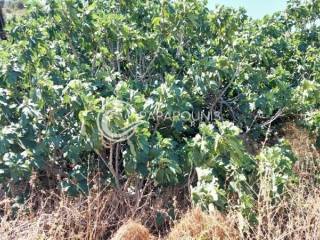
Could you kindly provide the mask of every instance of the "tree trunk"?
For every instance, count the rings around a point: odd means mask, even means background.
[[[5,30],[5,21],[3,11],[4,1],[2,1],[0,0],[0,38],[1,40],[5,40],[7,39],[6,34],[4,28]]]

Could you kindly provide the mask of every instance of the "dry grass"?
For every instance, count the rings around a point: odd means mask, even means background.
[[[220,213],[216,211],[209,214],[205,213],[198,209],[194,209],[186,214],[174,227],[166,240],[187,239],[197,239],[206,240],[215,239],[219,240],[226,239],[238,239],[239,235],[236,230],[233,226],[232,222]]]
[[[301,185],[289,190],[286,197],[276,204],[271,202],[267,196],[260,196],[259,206],[257,206],[258,224],[254,225],[248,223],[241,215],[239,210],[235,210],[231,211],[226,215],[216,212],[209,214],[204,213],[198,209],[193,210],[185,215],[174,227],[166,240],[186,239],[203,240],[225,239],[264,240],[316,240],[320,239],[320,188],[315,186],[311,187],[308,185]]]
[[[4,200],[0,204],[0,209],[3,213],[3,218],[0,214],[0,240],[23,240],[46,239],[52,240],[61,239],[86,239],[90,240],[109,239],[114,235],[114,239],[148,239],[151,235],[146,228],[136,222],[140,222],[149,228],[149,230],[158,235],[162,235],[169,231],[172,221],[174,221],[164,215],[164,225],[160,226],[157,222],[157,213],[161,212],[166,213],[167,203],[174,202],[176,192],[171,189],[159,196],[155,195],[154,191],[151,189],[142,195],[132,194],[119,190],[115,190],[91,192],[87,197],[70,198],[61,194],[51,193],[49,197],[47,192],[35,192],[24,206],[14,210],[12,206],[12,201]],[[119,232],[115,235],[116,230],[120,228]],[[183,205],[178,207],[183,210]],[[137,220],[135,222],[129,220],[131,219]]]
[[[138,223],[131,220],[130,220],[123,225],[120,228],[112,239],[113,240],[148,240],[152,238],[150,232],[149,234],[149,230],[142,225]]]
[[[12,220],[11,216],[14,214],[13,210],[7,212],[0,225],[0,234],[3,240],[14,240],[55,239],[98,239],[103,237],[107,232],[110,220],[106,215],[111,212],[112,198],[111,194],[106,193],[102,194],[97,194],[93,196],[89,196],[88,199],[81,199],[73,200],[69,198],[55,195],[48,197],[41,196],[37,199],[30,200],[27,204],[19,209],[15,218]],[[29,211],[36,208],[34,212]]]
[[[258,208],[259,220],[259,224],[254,228],[253,228],[251,233],[252,239],[267,239],[273,240],[288,239],[293,240],[310,239],[320,239],[320,189],[315,187],[310,189],[309,187],[301,186],[293,189],[288,192],[288,197],[284,198],[281,202],[272,205],[270,202],[266,201]]]
[[[4,240],[11,240],[22,239],[26,240],[41,239],[104,239],[112,234],[114,229],[118,228],[117,222],[120,226],[122,220],[126,218],[125,208],[130,208],[122,201],[123,199],[114,191],[107,192],[102,191],[98,193],[91,193],[87,198],[81,197],[74,199],[64,196],[53,194],[49,197],[44,195],[36,195],[18,211],[18,215],[11,221],[12,211],[5,214],[6,218],[2,219],[0,227],[0,234]],[[32,212],[28,212],[32,209],[37,209]]]
[[[307,130],[294,124],[286,124],[281,130],[284,137],[289,143],[293,151],[298,158],[298,161],[295,167],[295,169],[299,175],[303,178],[310,177],[314,176],[316,172],[319,172],[320,168],[320,162],[319,164],[320,157],[319,150],[315,148],[316,142],[316,137],[309,134]]]
[[[1,208],[6,211],[6,217],[2,218],[0,224],[0,239],[4,240],[71,239],[110,239],[113,234],[113,240],[139,239],[144,240],[153,238],[149,230],[153,229],[150,219],[155,213],[150,205],[134,216],[130,213],[135,209],[124,204],[118,194],[110,192],[102,192],[100,193],[92,194],[87,198],[79,198],[75,200],[65,197],[60,197],[53,194],[49,197],[39,196],[38,203],[34,200],[16,213],[16,217],[12,218],[13,212],[10,201],[3,201]],[[314,186],[301,185],[287,191],[287,197],[276,204],[272,203],[267,196],[261,196],[257,210],[260,222],[256,225],[249,225],[241,216],[239,210],[230,211],[226,216],[216,211],[207,214],[198,209],[192,210],[186,214],[175,225],[165,239],[169,240],[190,239],[200,240],[221,239],[254,239],[283,240],[320,239],[320,189]],[[31,209],[39,209],[34,212],[25,211]],[[133,221],[127,219],[138,219]]]

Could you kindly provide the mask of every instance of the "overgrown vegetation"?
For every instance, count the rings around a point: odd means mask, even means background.
[[[243,9],[237,10],[219,6],[213,11],[208,11],[205,1],[196,0],[180,1],[105,1],[63,0],[59,1],[34,2],[28,5],[26,16],[10,20],[8,26],[9,40],[0,42],[0,180],[3,194],[15,206],[31,201],[37,193],[49,190],[57,196],[51,206],[62,214],[64,210],[53,204],[62,196],[70,195],[69,201],[92,197],[98,201],[88,202],[84,219],[80,216],[71,217],[62,227],[74,228],[80,239],[96,239],[111,235],[125,219],[141,217],[151,228],[152,232],[160,234],[167,232],[171,223],[180,216],[180,212],[194,204],[206,211],[215,208],[225,213],[237,211],[243,221],[234,223],[241,238],[256,235],[259,239],[271,229],[264,229],[262,222],[271,220],[269,210],[278,208],[289,195],[290,189],[296,189],[302,178],[314,187],[318,182],[318,150],[320,122],[320,59],[319,30],[320,0],[304,2],[290,0],[286,10],[259,20],[250,19]],[[135,122],[139,121],[128,141],[114,141],[104,137],[97,121],[103,112],[112,110],[114,115],[109,115],[113,131],[130,128]],[[291,138],[286,138],[286,123],[297,123],[311,141],[307,147],[312,149],[312,168],[309,159],[302,157]],[[69,238],[68,232],[49,228],[56,234],[53,238]],[[48,204],[42,207],[38,203],[30,207],[38,213],[51,208]],[[108,221],[99,229],[95,228],[108,214]],[[9,219],[15,217],[19,211],[13,206]],[[97,222],[91,220],[98,214],[91,209],[100,209]],[[279,213],[279,219],[285,220],[285,213]],[[50,231],[38,233],[45,238]],[[109,202],[105,205],[100,204],[107,198]],[[82,226],[77,225],[78,221],[87,223]]]

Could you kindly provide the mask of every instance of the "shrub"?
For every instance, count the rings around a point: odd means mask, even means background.
[[[252,208],[254,199],[251,188],[255,189],[255,182],[259,177],[258,159],[268,159],[277,173],[281,184],[285,184],[285,177],[292,162],[284,151],[276,146],[267,149],[257,158],[248,154],[239,137],[241,130],[259,143],[275,132],[271,125],[283,117],[303,114],[319,107],[319,83],[317,67],[319,62],[318,24],[318,8],[314,8],[314,2],[302,4],[295,1],[290,2],[285,13],[277,13],[259,20],[250,19],[243,9],[236,10],[220,6],[210,12],[203,1],[196,0],[184,1],[95,1],[70,0],[66,1],[49,1],[43,5],[37,3],[29,6],[31,12],[19,22],[11,22],[10,42],[0,42],[0,179],[10,196],[14,187],[27,182],[34,173],[41,179],[39,186],[58,188],[73,195],[86,194],[95,184],[90,180],[95,176],[99,176],[99,184],[125,190],[130,194],[140,194],[147,181],[160,190],[168,186],[191,183],[190,178],[196,168],[210,172],[209,176],[200,177],[196,191],[204,191],[208,183],[210,196],[206,203],[212,202],[223,209],[228,205],[226,198],[233,195],[233,201],[245,203],[245,209]],[[112,123],[113,139],[103,137],[98,125],[99,116],[104,116]],[[121,142],[119,130],[130,133],[130,138]],[[20,193],[26,196],[30,191],[30,186]],[[195,113],[206,118],[189,118]],[[194,193],[197,202],[203,195]]]

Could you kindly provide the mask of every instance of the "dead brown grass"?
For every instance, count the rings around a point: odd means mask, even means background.
[[[2,201],[1,209],[6,210],[6,215],[0,221],[0,240],[36,240],[47,239],[51,240],[78,239],[96,240],[101,239],[110,239],[112,235],[114,240],[122,240],[133,239],[140,240],[155,239],[149,231],[153,229],[150,218],[154,215],[155,211],[147,210],[150,206],[139,212],[132,218],[131,211],[138,210],[124,204],[120,196],[110,192],[93,193],[87,198],[72,199],[54,195],[47,197],[38,195],[39,203],[29,203],[16,212],[16,216],[12,218],[14,211],[10,201]],[[257,210],[259,223],[255,225],[249,224],[241,217],[240,211],[235,209],[224,215],[216,211],[206,213],[194,208],[177,221],[171,231],[165,239],[169,240],[190,239],[200,240],[221,239],[232,239],[283,240],[320,239],[320,187],[305,185],[301,185],[287,191],[287,196],[274,205],[267,196],[261,196]],[[161,232],[156,232],[152,230],[153,235],[159,236]],[[38,211],[31,212],[35,207]],[[137,219],[133,221],[127,219]]]
[[[320,158],[319,149],[316,149],[315,144],[316,146],[316,137],[311,135],[307,130],[295,124],[287,123],[281,130],[284,137],[289,143],[293,151],[298,158],[298,161],[295,166],[296,171],[302,178],[306,178],[311,177],[317,172],[319,172],[320,168]]]
[[[142,225],[138,223],[131,220],[130,220],[123,225],[120,228],[116,233],[112,240],[147,240],[151,239],[151,234],[150,236],[149,230]]]
[[[22,240],[47,239],[51,240],[58,239],[99,239],[108,233],[109,224],[111,220],[106,216],[112,211],[108,206],[112,201],[112,195],[109,193],[91,195],[87,199],[83,198],[79,198],[75,200],[64,196],[60,196],[53,194],[48,197],[43,195],[39,195],[37,200],[35,199],[31,200],[23,206],[20,207],[15,214],[13,208],[6,213],[0,224],[0,232],[1,240]],[[33,208],[37,210],[32,211]],[[11,217],[17,215],[13,218]]]
[[[259,219],[259,224],[253,228],[251,228],[251,239],[266,239],[270,240],[279,239],[297,240],[306,239],[320,239],[320,189],[316,187],[311,187],[306,185],[302,185],[288,191],[286,198],[282,199],[282,201],[276,204],[272,204],[266,200],[258,209]]]
[[[19,240],[50,239],[48,240],[81,239],[95,240],[102,239],[110,239],[113,234],[115,239],[148,239],[152,236],[144,226],[148,226],[150,231],[155,232],[159,235],[167,234],[173,221],[168,215],[163,215],[164,225],[159,225],[156,220],[159,212],[167,213],[168,205],[175,205],[177,217],[179,209],[183,209],[188,206],[181,201],[179,207],[175,202],[178,194],[174,188],[161,193],[161,197],[157,195],[150,185],[150,189],[143,194],[138,195],[121,190],[109,190],[92,192],[87,196],[78,197],[76,198],[68,197],[62,194],[35,191],[32,196],[25,205],[21,206],[17,209],[13,208],[12,204],[15,202],[6,199],[0,202],[0,214],[2,213],[3,217],[0,216],[0,240]],[[132,218],[144,225],[141,225],[133,221],[127,221]],[[114,235],[119,228],[120,230]]]
[[[166,240],[187,239],[194,239],[211,240],[234,239],[238,239],[239,235],[236,230],[233,226],[232,222],[220,213],[216,211],[209,214],[203,212],[199,209],[193,209],[184,216],[174,227]]]

